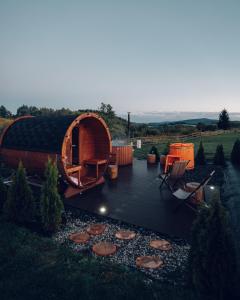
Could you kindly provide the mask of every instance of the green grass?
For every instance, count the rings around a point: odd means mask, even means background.
[[[192,292],[187,289],[174,287],[162,284],[158,282],[146,283],[146,278],[142,273],[110,263],[108,259],[95,259],[91,256],[73,252],[72,250],[62,245],[56,244],[49,238],[39,236],[25,229],[6,222],[0,218],[0,296],[1,300],[15,300],[26,299],[42,300],[85,299],[103,300],[114,299],[176,299],[193,299]]]
[[[238,132],[230,132],[232,133],[227,133],[215,136],[203,137],[202,138],[203,143],[205,152],[207,159],[213,159],[216,149],[217,145],[219,144],[223,144],[225,154],[227,159],[229,160],[232,149],[234,143],[237,138],[240,138],[240,133]],[[134,156],[137,158],[142,159],[146,158],[148,152],[153,144],[146,144],[144,145],[143,145],[142,149],[136,149],[134,152]],[[195,152],[196,152],[199,146],[200,140],[200,138],[192,138],[182,142],[189,142],[194,143],[195,147]],[[166,141],[155,145],[159,150],[160,154],[163,151],[166,146],[167,142]],[[179,141],[174,140],[170,140],[171,143],[177,142]]]

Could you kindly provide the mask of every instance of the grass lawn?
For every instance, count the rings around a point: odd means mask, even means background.
[[[227,159],[229,160],[232,149],[234,143],[237,138],[240,138],[240,133],[238,132],[230,132],[232,133],[228,133],[215,136],[203,137],[202,138],[203,143],[207,159],[213,159],[216,149],[217,145],[219,144],[223,144],[225,154]],[[152,144],[146,144],[144,145],[143,145],[142,149],[135,149],[134,154],[136,158],[142,159],[146,158],[147,154],[151,148]],[[186,141],[181,141],[184,142],[189,142],[194,143],[195,147],[195,152],[196,152],[199,146],[200,140],[200,138],[192,138],[194,139],[189,139]],[[160,144],[155,144],[159,150],[160,154],[163,151],[166,146],[167,142],[164,142]],[[179,141],[173,140],[169,142],[175,143]]]
[[[111,264],[107,259],[95,259],[91,257],[74,252],[70,249],[61,245],[56,244],[49,238],[41,237],[25,229],[6,222],[0,218],[0,296],[1,300],[33,299],[52,300],[56,299],[60,300],[65,299],[129,299],[194,299],[191,291],[187,289],[160,284],[159,282],[153,282],[139,272],[126,268]]]

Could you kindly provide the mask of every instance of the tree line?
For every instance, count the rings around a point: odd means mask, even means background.
[[[39,107],[33,106],[23,105],[18,108],[16,114],[14,114],[8,110],[5,106],[1,105],[0,108],[0,117],[5,118],[11,118],[24,116],[28,115],[35,116],[49,116],[54,115],[58,116],[65,115],[69,115],[78,114],[84,112],[98,112],[112,118],[115,117],[115,112],[110,104],[106,104],[102,102],[99,107],[99,108],[95,110],[89,109],[83,110],[81,109],[77,110],[73,110],[66,108],[56,109],[44,107],[37,108]]]

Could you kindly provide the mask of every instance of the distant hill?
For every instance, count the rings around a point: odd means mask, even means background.
[[[149,123],[149,126],[153,126],[166,125],[166,124],[171,125],[176,125],[180,124],[183,125],[187,125],[194,126],[198,124],[198,123],[202,123],[206,125],[213,125],[217,124],[218,121],[213,119],[203,118],[198,118],[196,119],[190,119],[178,121],[170,122],[157,122]]]

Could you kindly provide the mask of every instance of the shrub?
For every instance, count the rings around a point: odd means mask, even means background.
[[[7,196],[7,200],[4,206],[4,211],[8,219],[14,222],[21,224],[26,224],[30,223],[34,221],[35,207],[35,203],[30,186],[29,185],[26,178],[26,172],[23,166],[22,162],[20,162],[18,168],[17,172],[13,178],[13,182],[9,188]]]
[[[201,140],[197,154],[195,158],[196,164],[200,165],[204,165],[206,164],[205,153],[204,154],[204,149],[202,141]]]
[[[0,212],[2,212],[3,207],[7,197],[7,189],[3,182],[1,175],[0,177]]]
[[[240,165],[240,140],[238,139],[237,139],[234,144],[231,154],[231,160],[233,164]]]
[[[224,152],[223,145],[218,145],[216,149],[216,152],[214,158],[214,164],[217,165],[225,166],[226,164]]]
[[[168,155],[169,153],[170,143],[168,142],[165,147],[162,153],[164,155]]]
[[[149,152],[149,154],[155,154],[156,156],[156,161],[159,161],[160,158],[158,149],[154,146],[152,146]]]
[[[191,282],[198,293],[207,298],[207,295],[211,299],[233,299],[236,280],[237,275],[236,262],[236,257],[235,248],[226,211],[220,202],[219,195],[215,194],[211,202],[209,207],[204,206],[200,211],[196,220],[193,226],[192,234],[191,247],[189,257],[189,270]]]
[[[58,171],[55,163],[49,159],[46,166],[45,175],[45,181],[42,188],[40,202],[41,220],[44,231],[48,233],[52,233],[58,229],[61,222],[61,217],[63,210],[63,203],[61,198],[58,192],[57,183],[58,185]]]

